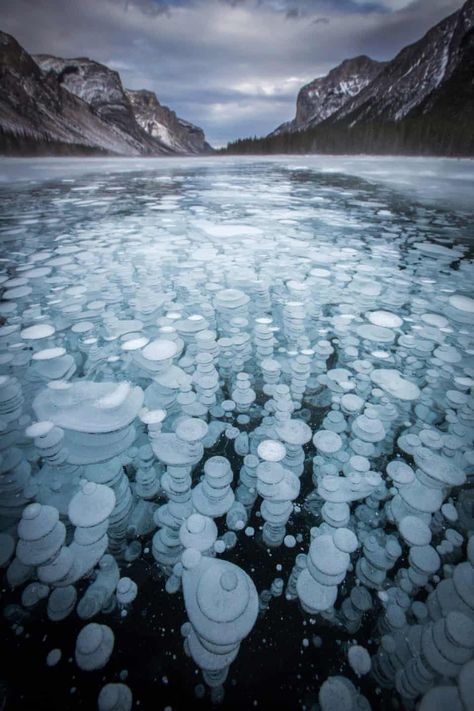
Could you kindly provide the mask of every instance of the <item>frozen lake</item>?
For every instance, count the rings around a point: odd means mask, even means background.
[[[0,563],[3,572],[0,647],[4,661],[0,705],[6,709],[91,709],[129,711],[133,699],[140,709],[280,708],[328,711],[407,708],[420,701],[423,711],[448,703],[459,709],[473,677],[474,623],[473,479],[474,473],[474,317],[472,245],[474,164],[467,160],[280,156],[271,158],[81,159],[0,159]]]
[[[469,211],[473,209],[474,183],[474,160],[468,159],[368,156],[307,156],[232,157],[218,156],[207,158],[137,159],[104,158],[54,158],[28,159],[0,158],[0,183],[6,184],[77,178],[91,173],[123,173],[141,171],[167,173],[176,169],[194,171],[200,168],[246,170],[248,166],[274,167],[289,171],[300,170],[326,174],[339,173],[361,177],[375,183],[388,184],[409,195],[433,202],[440,200],[442,204]]]

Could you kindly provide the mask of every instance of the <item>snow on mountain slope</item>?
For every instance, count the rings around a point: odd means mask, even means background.
[[[131,144],[126,135],[108,124],[92,111],[89,105],[63,88],[54,75],[45,75],[33,59],[10,35],[0,32],[0,130],[2,138],[0,147],[7,147],[12,144],[21,149],[21,145],[58,144],[120,154],[140,154],[139,147]]]
[[[469,88],[469,75],[473,48],[467,39],[474,29],[474,0],[467,0],[460,10],[449,16],[428,31],[420,40],[406,47],[390,62],[382,63],[375,62],[367,57],[359,57],[345,61],[326,76],[315,80],[301,89],[298,95],[295,119],[278,127],[269,137],[307,129],[320,125],[344,129],[364,124],[398,123],[410,116],[428,115],[436,102],[436,117],[446,116],[446,111],[441,107],[439,96],[450,96],[453,101],[460,90],[465,101],[460,109],[461,119],[472,114],[472,100]],[[445,91],[440,90],[448,82],[454,85]],[[464,77],[466,87],[460,86],[460,77]]]
[[[206,142],[202,129],[180,119],[169,109],[160,105],[155,95],[150,92],[142,92],[155,98],[156,130],[150,130],[141,112],[136,113],[129,94],[124,90],[119,74],[104,65],[87,58],[64,59],[48,55],[30,56],[12,36],[0,31],[0,153],[71,153],[96,152],[123,155],[167,155],[175,153],[198,153],[213,150]]]
[[[151,136],[158,139],[171,150],[184,153],[198,153],[209,152],[213,149],[205,141],[204,132],[198,127],[177,117],[176,113],[166,106],[161,105],[153,92],[145,90],[125,90],[126,96],[130,102],[136,120],[142,129]]]
[[[328,118],[340,109],[351,98],[355,96],[371,82],[380,72],[386,64],[371,59],[364,55],[354,58],[345,60],[326,75],[315,79],[300,90],[297,98],[296,115],[294,120],[281,125],[270,135],[277,135],[282,132],[302,130],[310,126],[315,125]]]
[[[141,153],[151,153],[168,152],[159,140],[155,140],[140,127],[135,118],[130,101],[126,94],[118,73],[104,65],[87,58],[79,58],[65,59],[48,55],[34,55],[33,58],[45,74],[54,73],[62,87],[89,104],[95,114],[126,134],[131,145]]]
[[[331,121],[337,122],[342,120],[350,125],[363,121],[399,121],[405,117],[443,83],[448,80],[461,60],[461,47],[464,36],[474,27],[474,0],[468,0],[462,8],[429,30],[423,38],[413,44],[406,47],[390,62],[370,84],[332,116]]]

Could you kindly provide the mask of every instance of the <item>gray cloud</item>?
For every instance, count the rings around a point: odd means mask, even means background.
[[[170,16],[171,12],[171,6],[165,2],[158,2],[155,0],[118,0],[119,4],[123,4],[125,11],[135,10],[136,9],[146,15],[153,17],[161,15]]]
[[[124,85],[130,88],[150,88],[156,92],[161,102],[169,105],[181,116],[202,126],[211,142],[220,144],[240,136],[266,133],[293,116],[296,96],[300,87],[315,77],[324,74],[345,58],[363,53],[378,59],[390,59],[406,44],[417,39],[436,22],[461,6],[461,0],[380,0],[371,4],[359,0],[143,0],[2,0],[2,29],[13,34],[28,51],[52,53],[61,56],[88,56],[111,66],[120,72]]]

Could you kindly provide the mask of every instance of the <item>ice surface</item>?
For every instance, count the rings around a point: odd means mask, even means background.
[[[406,709],[451,695],[453,705],[468,696],[474,610],[473,496],[473,273],[469,250],[471,221],[459,206],[473,178],[466,163],[424,160],[284,158],[258,160],[118,161],[12,163],[12,185],[2,187],[0,342],[0,563],[5,569],[6,620],[46,618],[77,635],[75,662],[85,671],[105,668],[96,691],[99,709],[130,709],[132,692],[111,669],[121,654],[133,665],[136,650],[135,623],[147,623],[159,664],[180,665],[165,643],[181,626],[183,613],[184,650],[201,670],[213,702],[221,701],[230,665],[268,663],[279,634],[298,649],[294,702],[333,708],[369,708],[358,690],[358,675],[368,675],[363,689],[377,702],[376,685]],[[334,631],[343,644],[322,659],[308,625],[329,648]],[[431,182],[436,203],[413,201],[415,189],[425,194]],[[447,210],[448,193],[458,193],[458,211]],[[227,693],[245,694],[246,684],[226,684]],[[28,167],[30,184],[15,181],[22,173]],[[440,171],[445,171],[443,200],[439,198]],[[134,696],[140,701],[140,684],[130,681]],[[193,685],[187,666],[179,672]],[[329,676],[338,667],[346,676]]]

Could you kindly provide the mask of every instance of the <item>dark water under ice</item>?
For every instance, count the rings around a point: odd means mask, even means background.
[[[458,272],[465,290],[469,282],[468,262],[473,242],[472,216],[467,199],[474,169],[463,163],[461,183],[437,170],[437,161],[425,161],[431,174],[420,193],[409,169],[396,186],[372,172],[364,177],[350,174],[347,164],[333,172],[313,170],[310,160],[278,161],[216,161],[168,161],[166,167],[130,165],[124,170],[113,163],[97,171],[97,163],[79,162],[74,168],[61,161],[25,172],[25,164],[0,164],[4,179],[0,187],[0,236],[2,272],[11,276],[27,254],[86,239],[90,253],[114,243],[109,267],[111,279],[128,244],[140,241],[136,259],[144,261],[150,244],[150,259],[167,260],[164,270],[172,279],[178,271],[186,278],[186,260],[192,259],[194,233],[200,234],[199,248],[219,247],[219,243],[237,243],[228,253],[238,268],[258,264],[261,242],[267,235],[280,235],[279,247],[289,254],[289,273],[281,277],[296,278],[309,249],[348,246],[367,255],[367,265],[375,252],[379,260],[397,250],[397,270],[404,271],[404,262],[423,261],[423,279],[436,281],[442,271],[453,285]],[[73,613],[64,623],[49,623],[42,603],[29,613],[6,606],[19,604],[19,593],[2,585],[2,608],[10,613],[2,616],[0,636],[0,708],[7,710],[95,709],[98,692],[105,682],[125,680],[133,691],[135,708],[144,710],[210,708],[209,693],[201,700],[196,697],[195,687],[202,682],[198,669],[183,653],[180,627],[186,619],[181,592],[169,595],[152,556],[150,540],[145,540],[143,557],[120,571],[138,582],[139,596],[125,618],[117,610],[94,620],[112,626],[116,638],[113,656],[105,669],[93,673],[80,672],[73,660],[75,639],[82,624]],[[372,639],[379,603],[355,636],[302,612],[297,602],[287,602],[283,596],[272,600],[243,644],[225,685],[224,709],[313,708],[321,682],[332,674],[342,674],[352,680],[376,709],[402,708],[395,692],[378,690],[370,675],[358,680],[347,663],[345,652],[348,642],[356,640],[374,654]],[[259,592],[270,587],[274,577],[288,578],[296,554],[308,550],[310,528],[320,522],[303,503],[311,488],[311,460],[315,453],[309,443],[298,508],[288,523],[286,532],[303,537],[294,549],[268,549],[260,539],[261,520],[255,510],[248,524],[255,528],[254,538],[239,534],[237,546],[224,556],[250,573]],[[207,229],[211,224],[223,223],[251,225],[259,230],[251,240]],[[413,245],[422,241],[455,248],[452,260],[414,250]],[[233,452],[232,443],[223,438],[204,457],[220,454],[228,457],[238,472],[242,459]],[[316,432],[328,409],[303,401],[307,423]],[[55,647],[62,650],[62,659],[53,669],[46,666],[46,654]],[[351,572],[339,589],[340,600],[355,582]],[[77,284],[73,268],[68,273],[71,285]],[[154,242],[167,242],[166,255]],[[312,642],[317,635],[323,642],[319,648]],[[15,181],[8,183],[8,170]],[[404,172],[398,160],[398,175]],[[377,462],[381,471],[386,460]],[[298,265],[291,261],[298,254]]]

